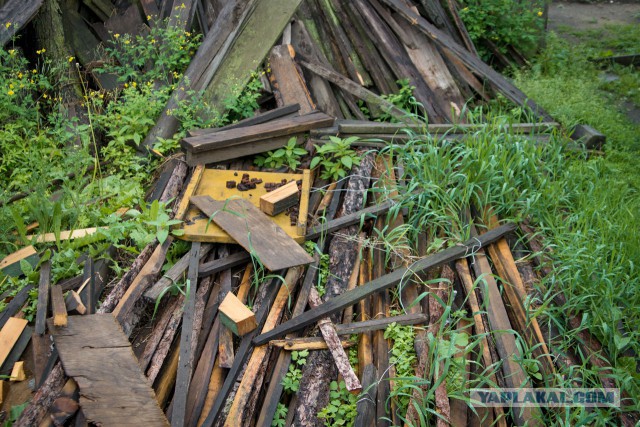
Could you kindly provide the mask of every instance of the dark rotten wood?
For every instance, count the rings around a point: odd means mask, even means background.
[[[471,255],[472,251],[496,241],[500,238],[514,231],[516,227],[512,224],[506,224],[492,230],[476,238],[467,241],[460,245],[454,246],[420,260],[408,267],[397,270],[356,288],[326,302],[314,309],[308,311],[280,325],[270,332],[262,334],[254,339],[255,345],[262,345],[270,340],[279,338],[288,333],[293,332],[315,322],[321,318],[336,312],[347,306],[352,305],[369,295],[392,287],[414,274],[434,268],[464,257]]]
[[[217,201],[208,196],[193,196],[190,201],[195,205],[223,229],[243,247],[248,251],[254,254],[267,269],[273,271],[310,263],[314,260],[291,238],[278,226],[250,202],[244,199],[232,199],[225,201]]]
[[[36,15],[45,0],[33,0],[29,1],[19,0],[8,0],[0,9],[0,23],[2,23],[0,30],[0,45],[3,46],[13,37]]]
[[[167,421],[155,400],[154,394],[141,371],[130,346],[129,341],[114,317],[108,314],[102,315],[70,316],[67,328],[52,328],[54,340],[66,373],[76,379],[79,387],[83,392],[79,400],[88,421],[105,425],[141,425],[164,426],[168,425]]]
[[[233,268],[244,264],[252,258],[249,253],[245,251],[241,251],[217,260],[207,262],[201,265],[198,273],[198,277],[201,278],[215,274],[224,270]]]
[[[389,324],[394,323],[401,325],[412,325],[425,324],[427,321],[427,315],[420,313],[412,313],[396,316],[379,318],[375,319],[347,324],[340,324],[336,325],[336,330],[339,335],[345,335],[358,334],[378,330],[384,330]]]
[[[30,284],[20,290],[5,307],[3,311],[0,314],[0,329],[5,325],[9,318],[15,315],[22,308],[29,297],[29,292],[35,287]]]
[[[37,310],[35,324],[35,332],[41,335],[45,333],[46,327],[46,320],[48,313],[49,290],[51,275],[51,265],[50,261],[46,261],[41,265],[38,292]]]
[[[183,315],[182,328],[180,339],[180,352],[177,377],[173,403],[173,410],[171,420],[172,427],[181,427],[185,424],[187,397],[193,369],[191,360],[192,344],[194,337],[193,325],[198,277],[197,276],[200,253],[200,242],[193,242],[189,256],[189,264],[188,279],[190,283],[190,288],[186,298]]]
[[[260,124],[285,117],[293,115],[299,112],[300,108],[300,104],[290,104],[247,118],[230,125],[218,128],[198,129],[194,129],[187,132],[189,137],[201,136],[204,135],[232,129],[246,127]]]
[[[320,237],[354,224],[357,224],[366,219],[375,217],[387,213],[393,205],[393,201],[385,201],[385,202],[378,204],[327,222],[321,225],[311,228],[305,236],[306,240],[314,240]]]

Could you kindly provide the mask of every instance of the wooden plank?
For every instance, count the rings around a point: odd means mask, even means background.
[[[35,324],[35,332],[41,335],[45,333],[46,327],[46,320],[48,313],[49,292],[51,272],[51,261],[46,261],[41,265],[38,292],[37,308]]]
[[[281,348],[288,351],[311,350],[325,350],[329,348],[325,340],[320,337],[305,337],[303,338],[287,338],[280,340],[273,340],[269,342],[269,345]],[[343,348],[349,348],[356,344],[355,342],[345,339],[341,339],[341,344]]]
[[[187,133],[188,137],[192,137],[215,133],[220,131],[251,126],[268,122],[277,119],[297,114],[300,110],[300,104],[294,103],[273,109],[239,121],[235,123],[218,128],[197,129],[189,130]]]
[[[0,406],[2,405],[7,398],[9,391],[10,388],[9,381],[4,380],[0,380]]]
[[[351,366],[347,355],[342,346],[339,338],[334,326],[329,318],[325,317],[318,320],[318,326],[329,349],[336,365],[345,382],[346,388],[351,392],[355,392],[361,390],[362,386]],[[311,289],[309,297],[309,304],[312,309],[321,305],[321,299],[315,287]]]
[[[194,339],[193,325],[198,278],[197,277],[201,243],[197,242],[193,242],[191,248],[189,262],[188,278],[190,285],[189,291],[185,297],[185,301],[182,324],[182,330],[180,338],[180,352],[176,384],[176,388],[173,401],[173,410],[171,418],[171,423],[172,427],[181,427],[185,424],[187,400],[188,392],[193,370],[192,361],[192,343]]]
[[[265,345],[260,347],[255,348],[248,363],[225,422],[225,427],[232,427],[238,424],[238,420],[248,420],[252,418],[253,408],[251,408],[250,396],[253,388],[260,388],[265,373],[266,365],[270,351],[269,346]],[[296,287],[303,270],[301,267],[293,268],[288,271],[284,281],[280,285],[277,295],[262,328],[263,332],[273,329],[277,324],[285,309],[288,301]]]
[[[391,103],[353,81],[322,65],[305,61],[304,59],[298,58],[297,62],[310,71],[334,84],[349,93],[367,102],[377,106],[383,111],[389,114],[401,122],[413,122],[418,120],[411,117],[410,113],[400,109]]]
[[[65,299],[65,304],[67,312],[73,314],[77,314],[81,315],[88,314],[86,306],[82,302],[81,298],[77,292],[73,290],[67,292],[67,296]]]
[[[38,389],[41,385],[45,376],[44,374],[49,357],[51,340],[49,335],[40,335],[32,332],[31,344],[32,342],[33,362],[33,371],[35,387],[33,388]]]
[[[293,319],[283,323],[268,333],[262,334],[255,338],[254,345],[260,345],[289,333],[300,329],[315,322],[320,318],[325,317],[359,301],[367,296],[392,287],[405,280],[410,276],[451,262],[469,255],[471,248],[477,249],[493,242],[507,234],[513,232],[516,227],[512,224],[507,224],[494,229],[476,238],[469,240],[458,246],[454,246],[422,259],[416,262],[407,268],[399,269],[345,293],[322,304],[318,307],[310,310]]]
[[[221,368],[229,369],[233,366],[234,356],[234,341],[232,332],[222,324],[222,319],[220,315],[220,320],[218,336],[218,360]],[[231,274],[231,270],[226,270],[221,273],[219,278],[220,288],[218,299],[220,303],[231,291],[232,285]],[[218,304],[218,313],[220,313],[219,308]]]
[[[574,126],[571,134],[571,139],[581,142],[588,149],[601,150],[606,142],[606,136],[598,131],[592,127],[588,125],[583,124],[579,124]]]
[[[45,0],[35,0],[26,2],[22,0],[6,0],[0,9],[0,23],[2,23],[0,30],[0,46],[4,46],[8,42],[36,15]]]
[[[66,373],[77,381],[79,388],[83,391],[80,397],[80,404],[88,421],[105,425],[117,425],[121,426],[134,425],[167,426],[168,422],[157,404],[154,394],[147,382],[133,354],[129,341],[114,317],[108,313],[84,316],[74,316],[70,317],[66,328],[52,328],[55,343]]]
[[[416,27],[425,34],[438,45],[451,52],[458,58],[471,70],[488,80],[496,89],[513,102],[520,106],[529,108],[536,114],[544,120],[549,121],[553,121],[552,117],[528,97],[512,83],[499,73],[494,70],[460,45],[448,35],[437,28],[410,8],[401,0],[382,0],[382,2],[390,7],[394,10],[412,25]]]
[[[423,313],[411,313],[407,314],[388,317],[384,317],[347,324],[340,324],[336,325],[336,329],[339,335],[346,335],[357,334],[379,330],[385,330],[391,323],[395,323],[399,325],[414,325],[425,324],[427,321],[427,315]]]
[[[233,293],[229,292],[223,300],[219,307],[222,323],[233,332],[236,336],[242,336],[256,328],[257,326],[254,313],[237,298]]]
[[[18,339],[14,344],[10,352],[7,356],[3,363],[0,363],[0,375],[5,375],[9,374],[14,364],[19,361],[22,357],[25,351],[31,340],[31,337],[33,333],[33,328],[27,326],[23,330]]]
[[[394,204],[392,201],[386,201],[379,204],[374,205],[351,214],[346,215],[311,228],[305,236],[306,240],[315,240],[323,235],[327,235],[348,226],[362,222],[366,219],[370,218],[374,218],[380,215],[386,214]]]
[[[224,109],[224,102],[248,82],[251,72],[258,68],[280,35],[302,0],[259,0],[251,4],[252,8],[235,33],[229,39],[224,53],[219,59],[219,66],[214,69],[214,74],[204,93],[204,99],[215,108]]]
[[[9,318],[15,316],[19,312],[26,302],[29,297],[29,293],[34,287],[31,283],[21,289],[12,299],[5,307],[3,311],[0,314],[0,329],[5,325]]]
[[[299,201],[299,192],[297,183],[294,180],[285,185],[260,197],[260,210],[266,214],[272,216],[276,215],[293,206],[297,205]]]
[[[490,126],[486,124],[417,124],[389,123],[383,123],[370,121],[350,120],[337,121],[339,132],[346,135],[357,134],[395,134],[401,132],[405,129],[433,134],[472,133],[483,130]],[[559,122],[551,121],[552,122],[530,123],[518,123],[508,124],[504,126],[506,131],[519,134],[552,132],[560,127]]]
[[[233,268],[244,264],[252,258],[249,253],[245,251],[241,251],[220,259],[207,262],[202,264],[199,270],[198,277],[201,278],[215,274],[221,271]]]
[[[37,265],[39,258],[37,253],[34,247],[30,245],[19,250],[7,256],[0,261],[0,269],[4,274],[15,277],[23,275],[20,265],[21,260],[25,260],[27,262],[33,267]]]
[[[92,227],[83,229],[69,230],[61,231],[59,235],[59,240],[62,241],[79,239],[85,237],[94,235],[101,229],[106,229],[106,227]],[[55,233],[46,233],[41,235],[30,235],[26,236],[28,239],[33,241],[34,237],[36,243],[50,243],[58,241],[56,237]]]
[[[186,150],[193,153],[200,153],[212,150],[231,147],[237,147],[243,144],[247,144],[273,138],[291,135],[306,132],[310,130],[330,126],[334,123],[334,118],[321,112],[313,112],[308,114],[282,118],[268,122],[251,126],[231,129],[193,137],[184,138],[181,142],[181,146]]]
[[[261,212],[252,204],[244,199],[235,199],[224,201],[217,201],[207,196],[194,196],[190,200],[217,224],[227,232],[242,246],[249,252],[254,254],[265,267],[271,271],[275,271],[286,268],[310,263],[314,260],[292,239],[279,227]]]
[[[280,45],[273,47],[269,56],[270,72],[269,79],[275,92],[276,99],[278,106],[283,106],[287,104],[296,104],[300,105],[300,115],[311,113],[316,107],[311,97],[304,78],[299,72],[293,59],[295,52],[291,45]]]
[[[151,301],[156,301],[164,289],[179,281],[183,278],[185,271],[188,269],[190,256],[188,252],[170,268],[167,272],[163,274],[161,278],[144,293],[144,296]],[[212,245],[206,244],[201,245],[200,254],[200,260],[203,260],[205,256],[207,256],[213,247]]]
[[[51,300],[53,316],[53,322],[55,326],[60,327],[65,327],[67,324],[67,312],[65,303],[61,287],[58,285],[53,285],[51,288]]]

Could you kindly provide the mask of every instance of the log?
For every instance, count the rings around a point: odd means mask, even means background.
[[[349,305],[353,305],[358,301],[367,296],[392,287],[405,280],[412,274],[416,274],[468,256],[470,248],[477,249],[493,242],[516,229],[511,223],[492,230],[478,237],[467,241],[458,246],[451,247],[413,263],[410,267],[400,269],[383,276],[338,297],[332,298],[316,308],[308,311],[295,318],[283,323],[270,332],[257,336],[254,341],[255,345],[260,345],[289,333],[300,329],[315,322],[321,318],[336,312]]]

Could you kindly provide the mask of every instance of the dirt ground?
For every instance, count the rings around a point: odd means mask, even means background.
[[[608,24],[636,24],[640,25],[640,0],[622,2],[616,1],[609,0],[596,3],[589,3],[557,1],[551,4],[549,8],[549,16],[548,29],[557,31],[567,27],[579,30],[586,30],[599,28]]]

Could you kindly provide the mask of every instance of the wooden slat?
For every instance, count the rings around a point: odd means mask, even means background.
[[[60,327],[65,327],[67,324],[67,312],[65,302],[63,296],[61,287],[58,285],[53,285],[51,288],[51,300],[53,316],[53,322],[55,326]]]
[[[336,325],[336,329],[339,335],[345,335],[358,334],[378,330],[385,330],[389,324],[394,323],[401,325],[412,325],[425,324],[427,321],[427,316],[423,313],[412,313],[408,314],[388,317],[384,317],[347,324],[340,324]]]
[[[296,55],[291,45],[280,45],[272,48],[269,58],[270,70],[271,70],[270,77],[271,84],[275,91],[276,99],[278,105],[283,106],[287,104],[296,104],[300,105],[300,115],[311,113],[315,109],[315,105],[312,99],[303,76],[299,72],[292,58]]]
[[[82,229],[70,230],[61,231],[59,235],[59,240],[61,241],[72,240],[94,235],[101,229],[106,229],[106,227],[91,227]],[[28,240],[33,240],[35,237],[35,243],[51,243],[57,241],[55,233],[47,233],[40,235],[30,235],[26,236]]]
[[[4,3],[0,9],[0,21],[2,25],[0,29],[0,46],[4,46],[13,37],[36,15],[45,0],[35,0],[26,2],[22,0],[9,0]]]
[[[29,293],[34,287],[31,283],[21,289],[5,307],[3,311],[0,314],[0,329],[5,325],[9,318],[15,316],[18,312],[24,305],[29,297]]]
[[[24,259],[34,268],[38,261],[37,252],[33,246],[27,246],[7,256],[0,261],[0,270],[2,270],[4,274],[11,276],[19,276],[23,274],[20,266],[20,261]]]
[[[303,338],[286,338],[282,340],[273,340],[269,342],[269,345],[282,348],[287,351],[312,350],[323,350],[328,349],[328,345],[324,339],[320,337],[307,337]],[[348,340],[342,339],[341,344],[343,348],[349,348],[356,344],[355,342]]]
[[[26,326],[21,333],[16,341],[10,349],[10,351],[3,362],[0,363],[0,375],[8,375],[13,365],[21,359],[24,352],[26,348],[29,344],[31,340],[31,336],[33,335],[33,330],[30,326]]]
[[[222,127],[218,128],[198,129],[194,129],[187,132],[189,137],[201,136],[227,130],[255,125],[265,123],[277,119],[297,114],[300,110],[300,105],[296,103],[293,104],[285,105],[239,121],[235,123]]]
[[[415,124],[393,123],[385,123],[369,121],[349,120],[337,121],[338,129],[341,134],[395,134],[401,132],[405,129],[409,129],[418,132],[426,132],[431,134],[472,133],[486,129],[491,125],[484,124]],[[552,121],[553,122],[530,123],[517,123],[509,124],[504,126],[505,131],[520,134],[549,132],[559,128],[559,123]]]
[[[316,308],[310,310],[280,325],[271,331],[256,337],[254,341],[255,345],[260,345],[289,333],[300,329],[320,319],[338,311],[349,305],[352,305],[369,295],[393,287],[410,276],[445,264],[466,256],[471,253],[471,248],[475,249],[491,243],[509,233],[513,232],[515,227],[512,223],[492,230],[478,237],[467,241],[461,245],[451,247],[416,262],[407,268],[402,268],[372,281],[363,286],[358,287],[326,302]]]
[[[306,240],[314,240],[320,237],[354,224],[356,224],[366,219],[375,217],[387,213],[393,205],[393,201],[386,201],[345,216],[332,220],[320,225],[311,228],[305,236]]]
[[[334,120],[333,118],[321,112],[314,112],[306,115],[299,116],[287,117],[260,124],[247,127],[236,128],[209,134],[193,137],[184,138],[181,143],[182,147],[186,150],[193,153],[199,153],[222,148],[236,147],[243,144],[247,144],[273,138],[302,133],[314,129],[331,126]]]
[[[314,260],[292,239],[280,228],[248,201],[244,199],[233,199],[225,201],[217,201],[207,196],[193,196],[191,201],[249,252],[253,253],[266,268],[272,271],[310,263]]]
[[[176,384],[176,390],[174,394],[173,409],[171,420],[172,427],[181,427],[185,425],[187,399],[189,387],[193,370],[192,363],[192,342],[194,338],[193,324],[198,280],[197,274],[200,255],[200,248],[201,244],[193,241],[190,253],[189,264],[188,279],[190,283],[190,289],[186,297],[183,314],[182,329],[180,340],[180,352],[178,370]]]
[[[35,324],[35,332],[41,335],[45,333],[46,329],[46,320],[48,313],[49,292],[51,271],[51,261],[46,261],[41,265],[40,272],[40,276],[38,290],[37,310]]]
[[[297,184],[294,180],[285,185],[260,197],[260,210],[268,215],[273,216],[278,214],[284,211],[288,208],[297,205],[299,200],[299,192]]]
[[[167,421],[155,400],[154,395],[139,367],[126,336],[113,316],[109,314],[95,315],[70,317],[66,328],[52,328],[55,342],[66,373],[75,379],[83,392],[80,398],[80,404],[89,421],[106,425],[137,425],[164,426],[168,425]]]

